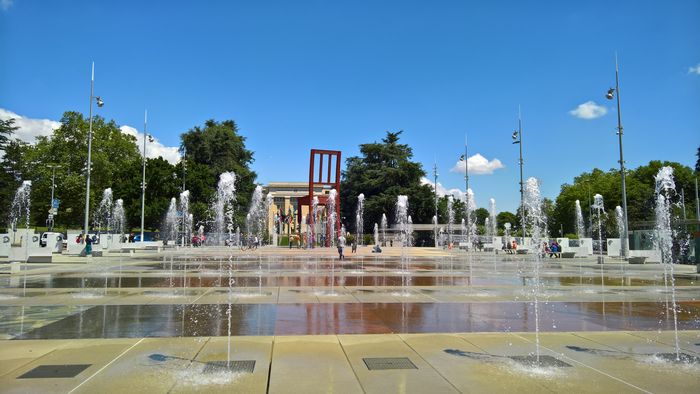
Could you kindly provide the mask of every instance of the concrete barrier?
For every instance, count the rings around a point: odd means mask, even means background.
[[[9,257],[11,243],[9,234],[5,233],[1,234],[0,235],[0,257]]]

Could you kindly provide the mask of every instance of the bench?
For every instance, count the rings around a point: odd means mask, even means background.
[[[561,258],[574,258],[576,252],[561,252],[560,255]]]
[[[518,254],[526,254],[528,253],[528,249],[526,248],[522,248],[524,249],[517,249],[516,252]]]

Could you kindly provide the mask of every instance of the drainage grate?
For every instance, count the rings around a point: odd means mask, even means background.
[[[380,370],[403,369],[418,369],[411,361],[409,358],[401,357],[397,357],[393,358],[362,358],[368,370]]]
[[[202,373],[214,373],[223,371],[227,371],[239,373],[253,373],[254,371],[256,360],[233,360],[229,362],[225,361],[214,361],[206,362]]]
[[[689,364],[700,364],[700,357],[692,355],[685,353],[681,353],[677,355],[676,353],[657,353],[656,357],[660,358],[667,362]]]
[[[52,378],[71,378],[76,376],[92,365],[90,364],[71,364],[67,365],[40,365],[20,376],[16,379]]]
[[[519,363],[527,366],[554,367],[571,367],[571,365],[556,358],[548,355],[540,355],[538,364],[537,356],[533,355],[529,355],[525,356],[510,356],[511,359]]]

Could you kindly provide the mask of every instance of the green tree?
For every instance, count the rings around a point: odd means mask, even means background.
[[[477,208],[474,212],[476,219],[476,224],[482,226],[486,225],[485,224],[485,220],[490,216],[489,212],[486,208],[480,207],[482,208]]]
[[[0,164],[0,226],[4,226],[9,220],[8,213],[15,191],[20,183],[23,172],[22,165],[22,153],[26,148],[27,145],[18,140],[12,140],[11,136],[18,127],[14,126],[15,119],[12,118],[4,120],[0,120],[0,154],[2,157]]]
[[[430,223],[434,212],[434,196],[432,187],[421,184],[421,177],[426,176],[421,164],[411,161],[413,151],[408,145],[399,143],[399,137],[403,132],[387,132],[385,137],[379,142],[369,143],[360,145],[360,156],[351,157],[346,160],[346,169],[342,174],[340,197],[341,201],[341,215],[346,218],[354,218],[357,204],[357,196],[363,192],[365,196],[364,232],[368,234],[372,232],[374,223],[380,223],[382,214],[386,214],[390,224],[395,222],[395,207],[398,195],[407,195],[409,199],[409,212],[414,223]],[[354,232],[355,220],[347,220],[346,226],[350,232]],[[426,239],[417,239],[415,244],[421,244]]]
[[[177,165],[177,174],[182,174],[182,166],[186,165],[186,186],[190,193],[191,209],[195,222],[210,218],[209,207],[215,195],[219,176],[222,172],[233,171],[236,176],[236,202],[235,215],[239,226],[245,222],[245,218],[255,186],[256,173],[251,170],[250,166],[254,160],[252,151],[245,149],[245,138],[239,134],[239,130],[234,120],[227,120],[219,122],[212,120],[207,120],[203,127],[195,126],[187,132],[181,135],[181,151],[186,154],[186,162]]]
[[[507,211],[503,211],[499,213],[496,216],[498,228],[505,230],[504,223],[511,223],[511,231],[518,223],[519,225],[519,220],[514,213]]]

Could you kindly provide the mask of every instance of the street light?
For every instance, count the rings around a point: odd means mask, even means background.
[[[621,234],[621,256],[626,259],[628,256],[628,242],[629,238],[628,227],[627,203],[626,190],[626,178],[623,154],[623,128],[621,120],[620,90],[619,85],[619,68],[616,54],[615,61],[615,88],[609,88],[606,97],[609,101],[616,97],[617,105],[618,136],[619,140],[619,159],[621,179],[623,211],[623,234]]]
[[[520,181],[521,211],[521,225],[523,241],[524,244],[525,234],[525,229],[526,225],[525,220],[524,197],[523,170],[522,141],[522,124],[521,120],[520,109],[519,108],[518,125],[518,130],[513,131],[512,136],[513,144],[519,144],[519,157],[520,177]]]
[[[91,164],[91,153],[92,131],[93,118],[92,113],[92,108],[93,100],[95,100],[99,108],[104,106],[104,101],[98,96],[94,96],[94,63],[93,61],[92,68],[90,90],[89,122],[88,145],[87,171],[86,182],[86,196],[84,222],[84,236],[82,240],[83,243],[88,235],[89,229],[89,218],[90,196],[90,186]]]
[[[146,144],[147,140],[152,143],[154,141],[151,135],[147,133],[147,110],[145,110],[144,119],[144,130],[143,147],[142,170],[142,188],[141,221],[141,229],[140,240],[142,244],[144,241],[144,228],[145,206],[145,195],[146,183],[145,179],[146,167]]]

